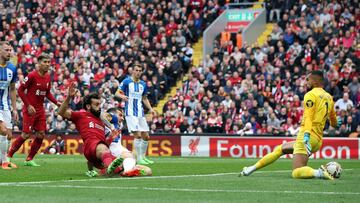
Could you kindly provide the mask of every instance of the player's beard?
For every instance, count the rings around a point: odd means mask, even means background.
[[[101,110],[98,111],[92,108],[91,107],[90,111],[94,116],[99,118],[101,113]]]

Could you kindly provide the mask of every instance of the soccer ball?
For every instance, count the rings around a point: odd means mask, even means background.
[[[330,162],[326,164],[326,168],[329,173],[335,178],[340,178],[341,172],[342,172],[342,168],[340,164],[336,162],[332,161],[334,162]]]
[[[50,148],[49,151],[50,154],[55,154],[56,153],[56,149],[54,148]]]

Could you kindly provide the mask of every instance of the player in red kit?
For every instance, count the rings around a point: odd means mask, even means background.
[[[61,105],[59,109],[59,113],[62,117],[71,121],[76,125],[76,128],[80,134],[82,139],[84,143],[83,147],[84,151],[84,155],[90,164],[94,166],[99,169],[106,168],[107,175],[111,175],[114,173],[118,173],[120,170],[119,166],[123,163],[123,158],[119,157],[117,158],[112,155],[106,142],[105,135],[105,127],[103,122],[100,117],[101,112],[100,105],[100,96],[96,93],[92,93],[88,95],[83,98],[83,110],[79,111],[70,111],[69,106],[70,100],[76,95],[77,91],[73,82],[69,88],[68,92],[68,96],[65,100]]]
[[[24,107],[22,111],[23,117],[23,126],[22,133],[13,143],[8,153],[8,158],[12,158],[14,154],[21,146],[30,136],[33,130],[35,133],[35,138],[32,142],[30,151],[28,155],[24,164],[26,166],[40,166],[33,161],[34,157],[38,151],[42,144],[43,139],[45,135],[46,127],[46,118],[44,106],[44,100],[46,96],[50,101],[58,106],[61,106],[50,92],[51,86],[51,81],[50,76],[48,72],[50,67],[50,56],[44,53],[39,56],[39,66],[37,70],[30,72],[18,89],[18,94],[24,103]]]

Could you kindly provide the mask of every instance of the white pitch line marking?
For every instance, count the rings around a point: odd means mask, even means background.
[[[230,175],[237,175],[240,173],[238,172],[232,172],[228,173],[224,173],[204,174],[184,175],[164,176],[149,176],[135,177],[127,178],[123,177],[109,178],[91,178],[87,179],[67,180],[43,181],[20,182],[6,182],[0,183],[0,186],[22,185],[24,185],[43,184],[50,183],[61,183],[80,182],[101,181],[114,181],[129,180],[150,179],[159,179],[180,178],[184,178],[205,177],[223,176]],[[259,171],[255,172],[258,174],[267,173],[289,173],[292,171],[290,170],[279,170],[275,171]],[[344,169],[347,171],[354,170],[352,169]]]
[[[51,188],[68,188],[91,189],[104,189],[109,190],[107,189],[122,190],[135,190],[158,191],[165,191],[170,192],[168,191],[183,192],[207,192],[230,193],[277,193],[284,194],[282,193],[293,194],[307,194],[328,195],[360,195],[360,192],[334,192],[328,191],[320,192],[322,191],[317,192],[313,191],[293,191],[287,190],[283,191],[255,190],[235,190],[213,189],[202,189],[180,188],[162,188],[140,187],[120,187],[114,186],[116,187],[102,186],[89,186],[67,185],[28,185],[19,184],[15,185],[11,185],[14,187],[28,187]]]

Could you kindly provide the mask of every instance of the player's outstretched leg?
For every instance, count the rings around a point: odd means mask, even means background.
[[[119,157],[115,159],[108,165],[108,166],[106,171],[108,175],[112,175],[114,172],[123,162],[124,161],[123,158]]]
[[[119,157],[117,158],[112,155],[108,147],[108,146],[103,143],[99,143],[96,147],[96,158],[102,161],[102,162],[106,169],[106,173],[109,175],[112,175],[118,168],[123,162],[123,158]]]
[[[265,167],[269,165],[278,159],[283,155],[285,154],[289,154],[293,152],[293,144],[296,142],[288,142],[281,145],[279,145],[270,153],[266,155],[262,158],[255,164],[251,166],[247,167],[244,167],[242,171],[240,172],[239,176],[248,176],[252,174],[255,171]]]
[[[331,176],[323,165],[322,164],[320,168],[316,170],[308,166],[306,166],[294,169],[292,172],[292,177],[296,179],[308,179],[315,178],[331,180],[335,179]]]
[[[301,152],[297,147],[294,152],[294,156],[293,161],[293,166],[292,177],[296,179],[306,179],[315,178],[331,180],[335,179],[328,173],[328,172],[324,166],[321,166],[319,169],[315,170],[307,165],[308,159],[309,159],[307,153],[306,155],[306,150],[305,152]],[[301,143],[300,143],[300,144],[304,145]]]
[[[121,176],[128,177],[145,176],[150,176],[152,175],[152,171],[149,167],[141,165],[137,165],[131,170],[126,172],[124,171],[121,175]]]

